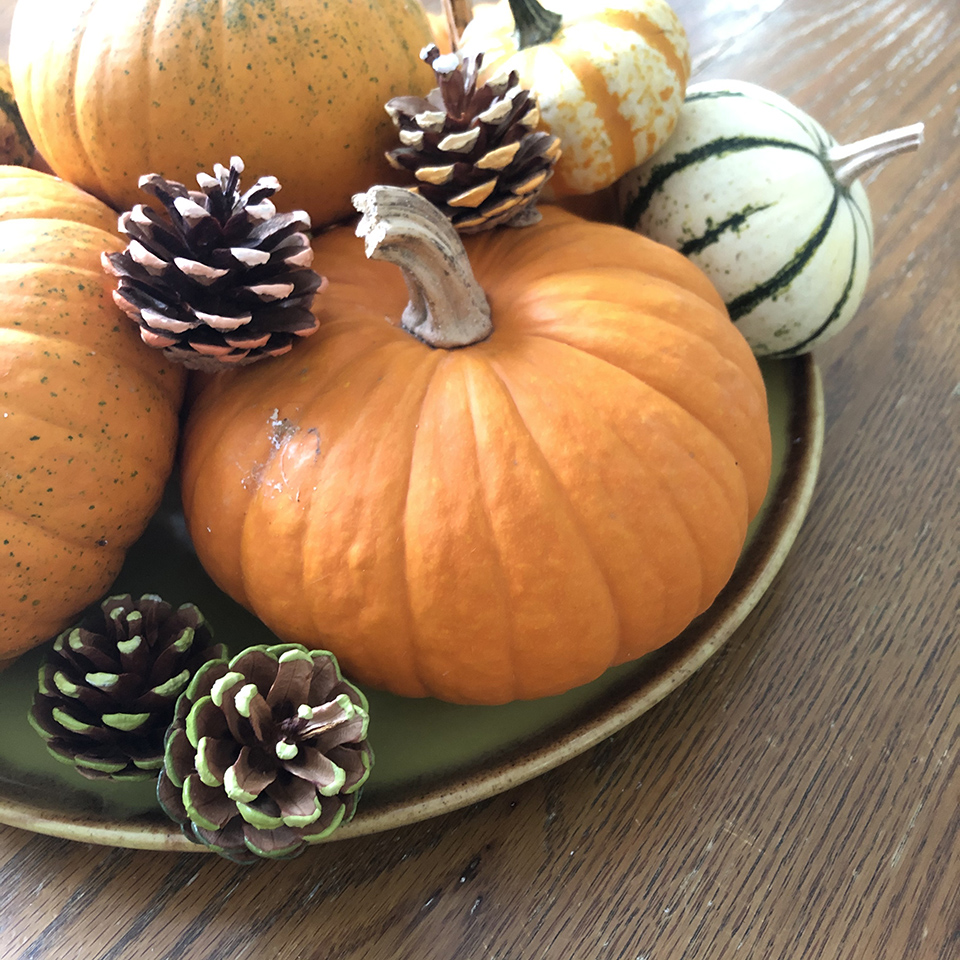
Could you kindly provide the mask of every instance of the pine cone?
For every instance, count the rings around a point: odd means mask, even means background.
[[[184,185],[150,173],[140,178],[139,186],[164,204],[168,217],[140,203],[120,217],[119,230],[131,238],[124,253],[103,253],[103,268],[119,280],[113,299],[140,327],[143,341],[190,368],[214,370],[288,352],[296,339],[314,333],[319,325],[311,310],[313,299],[325,281],[309,267],[314,259],[309,237],[310,217],[303,211],[278,214],[269,198],[281,188],[275,177],[262,177],[246,193],[239,193],[239,179],[244,167],[239,157],[232,157],[229,170],[216,163],[213,176],[201,172],[197,177],[201,192],[187,190]]]
[[[237,862],[251,863],[258,857],[285,858],[297,855],[308,845],[321,840],[354,815],[361,785],[368,777],[374,757],[367,741],[368,707],[363,693],[341,677],[335,657],[324,651],[310,651],[296,644],[250,647],[229,661],[211,662],[199,672],[181,698],[167,736],[165,764],[158,781],[158,797],[163,808],[191,840],[208,845],[222,855]]]
[[[412,171],[419,182],[415,189],[442,210],[460,232],[471,233],[508,223],[519,227],[539,220],[534,204],[561,154],[559,138],[536,129],[540,116],[534,94],[519,86],[516,71],[477,87],[477,78],[482,62],[482,54],[462,62],[456,53],[442,55],[432,43],[420,55],[435,70],[438,86],[424,98],[409,96],[392,98],[385,107],[398,129],[402,146],[386,153],[387,159],[396,169]]]
[[[77,771],[89,779],[145,779],[155,777],[163,762],[163,740],[179,696],[196,670],[210,659],[224,657],[224,647],[212,644],[212,633],[199,610],[189,603],[175,610],[155,595],[145,595],[136,601],[128,594],[107,598],[79,624],[59,635],[39,672],[39,685],[29,719],[55,757],[76,766]]]

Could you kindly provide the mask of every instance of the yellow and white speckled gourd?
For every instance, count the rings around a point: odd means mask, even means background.
[[[542,114],[542,128],[560,137],[563,153],[548,188],[557,196],[588,194],[604,189],[653,154],[673,132],[683,100],[690,67],[687,37],[677,17],[665,0],[554,0],[547,11],[535,0],[501,0],[496,5],[476,5],[473,18],[463,31],[459,44],[465,56],[483,52],[485,77],[515,68],[522,84],[536,93]]]

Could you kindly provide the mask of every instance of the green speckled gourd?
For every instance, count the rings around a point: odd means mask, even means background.
[[[315,227],[353,213],[349,196],[393,175],[383,156],[393,141],[393,127],[382,106],[395,95],[426,92],[431,83],[420,67],[419,50],[432,39],[429,23],[417,0],[173,0],[81,0],[32,0],[17,5],[11,31],[10,64],[18,103],[32,140],[55,172],[120,210],[139,202],[138,177],[148,171],[187,184],[214,158],[242,154],[252,178],[272,174],[284,185],[284,206],[307,210]]]
[[[89,604],[101,597],[117,575],[128,547],[137,539],[156,508],[174,461],[184,372],[142,343],[137,331],[112,301],[110,280],[100,266],[101,250],[123,250],[124,243],[112,230],[116,216],[100,202],[52,176],[21,167],[0,166],[0,545],[0,659],[9,659],[62,631]]]

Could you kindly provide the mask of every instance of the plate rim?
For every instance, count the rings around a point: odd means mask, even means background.
[[[326,843],[370,835],[417,823],[481,802],[533,779],[578,756],[643,715],[681,685],[723,647],[754,608],[779,571],[800,530],[813,497],[822,454],[825,424],[822,380],[814,358],[810,353],[783,362],[791,379],[793,409],[788,431],[790,439],[779,484],[763,526],[746,550],[740,564],[711,607],[680,636],[648,657],[672,663],[672,670],[659,669],[651,678],[625,678],[604,695],[605,704],[592,703],[573,712],[559,736],[548,730],[495,754],[466,773],[451,773],[426,781],[415,781],[389,801],[366,809],[362,801],[355,817],[332,834]],[[174,852],[213,852],[187,838],[173,822],[159,823],[147,814],[117,823],[49,810],[0,796],[0,820],[2,824],[58,838],[122,848]]]

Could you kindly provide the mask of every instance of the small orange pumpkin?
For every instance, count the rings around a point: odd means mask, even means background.
[[[100,266],[101,250],[122,250],[124,245],[115,233],[116,215],[96,199],[50,175],[20,167],[0,167],[0,502],[0,658],[9,659],[58,633],[88,604],[102,596],[118,573],[128,547],[140,534],[157,506],[173,464],[184,375],[140,342],[137,330],[112,302],[111,284]]]
[[[199,558],[222,588],[257,614],[280,638],[333,650],[351,678],[409,696],[430,695],[455,702],[494,703],[559,693],[669,641],[710,604],[730,576],[769,481],[771,451],[764,385],[756,362],[709,282],[682,256],[623,228],[588,222],[548,205],[536,227],[490,231],[461,241],[430,204],[399,188],[376,188],[366,196],[365,232],[372,256],[392,257],[405,268],[369,261],[344,227],[315,240],[316,262],[329,279],[318,332],[284,358],[214,377],[193,407],[186,426],[181,468],[184,509]]]

